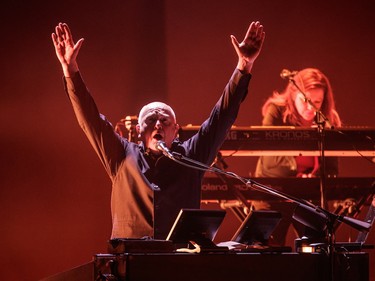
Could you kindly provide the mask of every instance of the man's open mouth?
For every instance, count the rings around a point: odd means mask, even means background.
[[[153,138],[157,140],[162,140],[163,138],[161,134],[158,133],[154,135]]]

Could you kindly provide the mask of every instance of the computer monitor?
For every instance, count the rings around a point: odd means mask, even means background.
[[[232,238],[231,241],[237,242],[243,244],[250,245],[257,244],[268,245],[268,241],[272,233],[280,221],[282,216],[280,212],[276,211],[268,210],[260,210],[256,211],[254,210],[249,213],[246,218],[236,232]]]
[[[175,244],[189,244],[190,241],[192,241],[199,245],[202,248],[207,248],[216,247],[216,245],[212,242],[227,212],[223,210],[214,210],[192,209],[181,209],[166,239],[166,240],[170,240]]]

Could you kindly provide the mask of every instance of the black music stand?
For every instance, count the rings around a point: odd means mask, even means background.
[[[260,210],[256,211],[251,211],[233,236],[231,240],[232,241],[247,245],[260,244],[264,246],[268,245],[269,238],[276,227],[279,223],[282,217],[280,212],[276,211],[268,210]]]
[[[227,251],[228,247],[218,247],[213,241],[226,214],[226,211],[222,210],[185,209],[181,209],[166,239],[166,240],[170,240],[178,247],[177,251],[186,252],[200,252],[223,251]],[[183,247],[189,247],[190,245],[194,246],[196,250],[191,250],[188,248],[180,248]]]

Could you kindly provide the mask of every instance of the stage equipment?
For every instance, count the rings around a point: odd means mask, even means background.
[[[181,209],[166,239],[172,241],[175,245],[177,252],[194,252],[198,253],[202,252],[223,251],[228,251],[228,247],[218,247],[213,241],[226,214],[225,210],[214,210],[192,209]]]
[[[289,156],[320,156],[320,152],[318,142],[320,137],[316,128],[306,127],[282,126],[232,126],[220,150],[222,156]],[[341,127],[343,128],[329,129],[325,130],[325,156],[348,157],[367,157],[371,161],[375,154],[375,128],[369,127]],[[198,132],[200,126],[188,125],[180,127],[179,134],[179,139],[183,141],[189,138]]]

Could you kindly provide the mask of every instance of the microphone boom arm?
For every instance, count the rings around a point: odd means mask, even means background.
[[[327,210],[308,201],[304,199],[296,198],[292,196],[270,187],[259,183],[251,179],[247,179],[242,177],[238,175],[233,172],[228,172],[220,169],[216,167],[207,165],[198,161],[192,159],[175,152],[172,152],[173,158],[172,160],[185,166],[203,171],[216,173],[228,176],[229,177],[236,178],[247,186],[258,191],[264,192],[278,197],[298,204],[303,206],[307,209],[318,214],[325,216],[327,220],[327,224],[332,224],[336,221],[342,222],[360,231],[369,231],[371,226],[369,223],[352,218],[342,216],[332,213]],[[191,164],[184,163],[186,162]]]

